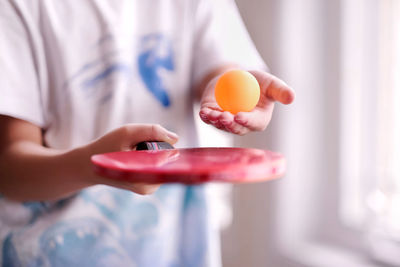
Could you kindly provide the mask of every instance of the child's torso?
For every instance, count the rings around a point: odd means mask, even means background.
[[[193,132],[191,89],[191,73],[194,1],[176,0],[128,1],[71,1],[31,0],[31,7],[35,12],[28,11],[27,19],[40,86],[46,124],[45,140],[48,146],[60,148],[67,148],[84,144],[112,129],[127,123],[158,123],[182,136],[180,146],[187,146],[186,136]]]

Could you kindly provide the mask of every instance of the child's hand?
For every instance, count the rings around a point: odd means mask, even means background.
[[[42,130],[36,125],[29,122],[5,116],[0,116],[0,165],[1,174],[0,185],[0,193],[7,198],[19,201],[39,201],[58,200],[69,196],[89,186],[103,184],[125,189],[141,194],[148,194],[154,192],[159,185],[153,185],[122,182],[98,176],[93,171],[93,167],[90,158],[94,154],[133,149],[138,142],[151,140],[158,141],[163,141],[173,144],[178,140],[177,136],[158,125],[150,125],[136,124],[126,125],[107,134],[90,144],[70,150],[48,148],[43,146]]]
[[[117,151],[128,151],[134,149],[139,142],[146,141],[163,141],[172,144],[176,143],[178,139],[177,135],[167,130],[159,125],[141,124],[129,124],[112,131],[85,147],[89,156],[96,154]],[[131,183],[123,181],[119,181],[98,176],[93,173],[92,168],[90,168],[91,175],[89,175],[92,184],[104,184],[132,191],[139,194],[150,194],[156,191],[160,185]]]
[[[275,101],[279,101],[283,104],[288,104],[292,103],[295,97],[295,92],[281,80],[274,76],[266,72],[258,71],[249,71],[257,80],[260,86],[260,99],[256,107],[250,112],[240,112],[234,115],[229,112],[221,110],[215,99],[214,89],[219,76],[210,81],[202,97],[199,115],[204,122],[212,125],[219,129],[239,135],[244,135],[252,131],[261,131],[265,129],[269,123],[271,119]]]

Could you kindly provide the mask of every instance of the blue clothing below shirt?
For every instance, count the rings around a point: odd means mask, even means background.
[[[97,186],[84,190],[72,197],[53,203],[34,202],[26,203],[14,203],[8,218],[5,217],[6,212],[2,212],[0,236],[2,246],[1,250],[2,266],[140,266],[206,266],[208,258],[209,230],[207,220],[207,210],[203,186],[188,187],[179,185],[168,185],[160,188],[155,194],[148,196],[141,196],[134,193],[105,186]],[[9,208],[11,202],[4,198],[0,198],[0,206],[6,204]]]

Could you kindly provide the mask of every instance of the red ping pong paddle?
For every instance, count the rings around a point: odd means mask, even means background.
[[[207,182],[217,182],[240,183],[258,182],[270,180],[282,176],[285,171],[285,160],[282,155],[271,151],[247,148],[197,148],[177,149],[173,148],[170,144],[161,142],[144,142],[137,145],[137,151],[127,151],[117,152],[95,155],[91,158],[96,173],[103,176],[113,179],[123,180],[134,183],[172,183],[195,184]]]

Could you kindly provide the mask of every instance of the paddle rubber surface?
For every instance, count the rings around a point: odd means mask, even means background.
[[[207,182],[217,182],[240,183],[259,182],[273,179],[282,176],[285,171],[285,158],[280,154],[265,150],[245,148],[189,148],[187,149],[151,150],[115,152],[103,154],[95,155],[91,158],[96,173],[105,177],[132,182],[157,183],[172,183],[195,184]]]

